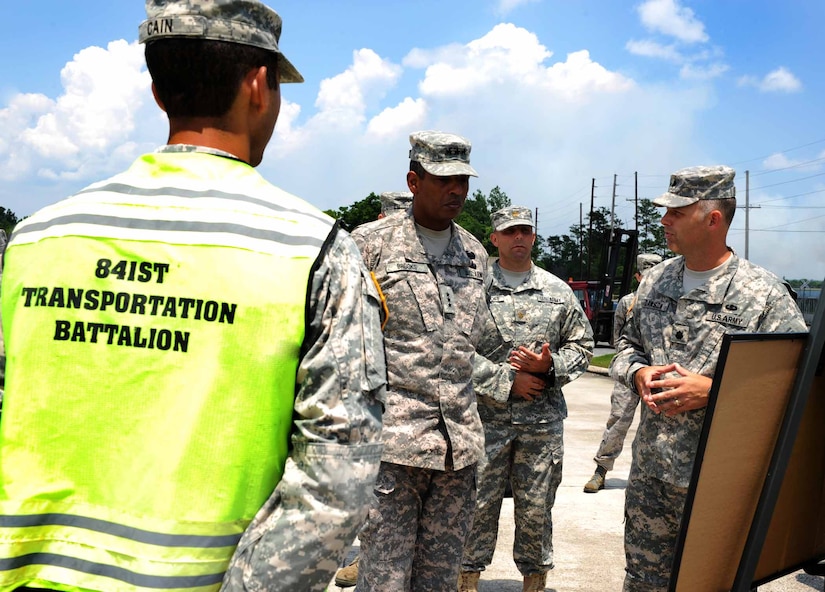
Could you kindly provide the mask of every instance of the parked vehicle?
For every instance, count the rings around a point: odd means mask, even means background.
[[[606,269],[599,279],[581,280],[569,279],[568,283],[577,296],[584,311],[591,324],[595,343],[606,343],[613,346],[613,320],[616,301],[630,291],[635,265],[638,241],[638,231],[616,228],[608,245],[607,262]]]

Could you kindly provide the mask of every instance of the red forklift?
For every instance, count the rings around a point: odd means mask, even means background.
[[[613,323],[615,304],[620,298],[631,291],[631,282],[633,278],[638,245],[638,231],[618,228],[614,228],[609,244],[606,269],[600,274],[600,279],[584,280],[567,280],[576,295],[592,327],[595,343],[603,342],[613,346]]]

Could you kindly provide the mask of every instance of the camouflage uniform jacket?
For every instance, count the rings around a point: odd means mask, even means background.
[[[614,312],[612,337],[614,345],[618,343],[625,326],[632,314],[634,303],[636,296],[634,291],[620,298],[616,305]]]
[[[500,347],[486,360],[482,358],[477,360],[474,375],[474,385],[479,397],[480,412],[483,420],[488,417],[506,418],[514,424],[561,422],[567,416],[567,407],[561,388],[585,372],[592,356],[594,344],[591,326],[576,296],[567,284],[552,274],[533,265],[529,276],[515,289],[506,284],[497,260],[491,265],[488,278],[487,299],[501,337]],[[543,394],[532,402],[510,396],[514,373],[507,360],[512,349],[521,345],[527,346],[537,350],[544,342],[549,343],[553,361],[553,367]]]
[[[386,300],[390,315],[383,330],[388,372],[387,402],[384,417],[382,461],[435,470],[460,469],[477,462],[483,454],[484,437],[472,384],[472,371],[475,347],[491,320],[484,298],[483,283],[487,254],[481,244],[465,230],[453,223],[451,240],[444,254],[437,258],[428,255],[418,236],[412,214],[408,211],[358,226],[352,234],[362,253],[367,268],[373,272]]]
[[[221,591],[250,591],[324,590],[364,519],[380,460],[381,404],[385,387],[385,363],[380,341],[379,299],[350,235],[334,227],[311,273],[308,288],[305,335],[297,372],[291,445],[282,479],[246,529],[227,570]],[[214,149],[187,145],[161,147],[160,152],[201,152],[219,157],[232,156]],[[230,188],[213,188],[243,201],[245,187],[236,184]],[[280,189],[271,185],[267,199],[277,208]],[[164,179],[166,191],[176,192],[173,172]],[[191,175],[185,169],[178,172],[190,186]],[[140,186],[141,180],[129,176],[128,183]],[[5,361],[5,350],[0,350],[0,367]],[[0,390],[4,385],[0,374]]]
[[[635,391],[634,373],[644,366],[677,363],[692,372],[713,378],[723,337],[728,332],[803,332],[807,330],[802,314],[785,287],[775,275],[733,254],[728,266],[719,276],[683,295],[684,257],[671,258],[646,272],[637,291],[637,301],[617,347],[617,353],[610,366],[611,376]],[[670,417],[652,412],[643,404],[641,418],[634,445],[634,462],[644,474],[679,487],[688,487],[705,413],[704,409],[689,411]]]

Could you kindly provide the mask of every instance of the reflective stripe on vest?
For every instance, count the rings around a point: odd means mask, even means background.
[[[48,208],[19,224],[6,252],[2,306],[7,349],[6,388],[0,438],[0,591],[33,582],[75,590],[216,590],[243,531],[280,479],[286,459],[299,352],[304,336],[306,290],[310,269],[332,227],[331,220],[308,204],[267,184],[251,167],[237,161],[199,153],[146,154],[126,173]]]

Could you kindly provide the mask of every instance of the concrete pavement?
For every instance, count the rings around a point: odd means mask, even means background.
[[[621,591],[624,574],[623,531],[623,515],[624,493],[631,460],[631,444],[638,418],[630,430],[624,451],[607,477],[605,489],[595,494],[584,494],[583,488],[596,466],[592,459],[598,447],[609,412],[612,381],[594,369],[564,388],[570,414],[565,423],[564,474],[553,511],[555,567],[548,575],[547,588],[548,592],[582,592]],[[483,592],[521,592],[522,578],[512,560],[513,524],[513,502],[509,498],[504,501],[500,522],[499,537],[493,563],[482,575],[479,590]],[[760,587],[758,592],[811,592],[823,590],[823,578],[796,572]],[[331,585],[329,591],[354,590]],[[357,540],[348,556],[353,557],[357,551]]]

